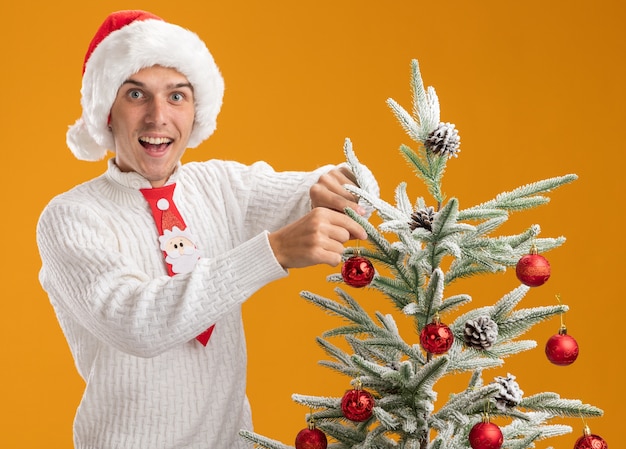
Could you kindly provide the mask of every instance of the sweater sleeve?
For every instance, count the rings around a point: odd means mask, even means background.
[[[293,171],[276,171],[268,164],[262,161],[247,165],[232,161],[220,161],[210,165],[211,175],[206,175],[206,165],[199,163],[187,164],[190,169],[187,174],[194,179],[194,185],[205,190],[201,195],[208,197],[215,196],[214,191],[219,184],[220,199],[226,206],[225,214],[233,220],[230,227],[242,229],[243,233],[239,238],[244,240],[265,231],[273,232],[279,228],[300,218],[311,210],[310,187],[317,182],[321,175],[336,167],[332,165],[326,165],[309,172]],[[216,179],[220,179],[217,185],[213,183]]]
[[[260,162],[252,165],[255,182],[251,188],[250,200],[246,213],[246,226],[252,229],[253,234],[267,230],[271,232],[298,219],[312,210],[311,201],[309,190],[322,174],[335,167],[330,165],[321,167],[311,172],[298,172],[290,171],[276,172],[267,164]],[[263,213],[267,210],[272,213]]]
[[[142,357],[151,357],[192,339],[225,314],[244,301],[260,288],[270,282],[286,275],[272,253],[266,232],[261,233],[228,251],[211,258],[201,258],[192,273],[171,276],[150,276],[144,267],[124,256],[119,248],[120,241],[94,210],[87,205],[68,201],[53,201],[43,212],[37,227],[37,237],[42,263],[40,282],[49,295],[55,309],[59,309],[99,340],[123,352]],[[255,254],[254,260],[248,255]]]

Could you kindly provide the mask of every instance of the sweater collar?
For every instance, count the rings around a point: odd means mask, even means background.
[[[108,179],[121,186],[130,189],[135,190],[152,187],[149,181],[137,172],[122,172],[115,163],[115,158],[108,159],[108,167],[105,174]],[[179,161],[174,171],[167,181],[165,185],[175,183],[179,176],[181,164]]]

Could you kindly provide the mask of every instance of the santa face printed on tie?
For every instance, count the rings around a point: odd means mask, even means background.
[[[165,261],[170,264],[174,273],[179,274],[188,273],[192,271],[201,255],[194,242],[195,238],[191,232],[187,229],[182,230],[175,226],[170,230],[164,230],[163,235],[159,237],[160,247],[166,254]]]

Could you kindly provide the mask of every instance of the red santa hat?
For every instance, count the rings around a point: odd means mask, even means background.
[[[67,131],[67,144],[77,158],[82,160],[95,161],[105,157],[107,150],[115,151],[113,136],[108,126],[109,114],[119,88],[128,78],[142,69],[156,65],[173,68],[185,76],[193,87],[195,102],[195,120],[188,144],[189,148],[196,147],[213,133],[216,127],[216,119],[221,107],[224,89],[224,83],[221,74],[204,42],[194,33],[177,25],[171,24],[148,12],[136,10],[117,11],[108,16],[97,32],[89,46],[84,62],[81,94],[82,116]]]

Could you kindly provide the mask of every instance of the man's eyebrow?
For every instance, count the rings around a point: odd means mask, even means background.
[[[192,92],[193,90],[193,86],[188,82],[182,82],[180,83],[176,83],[170,84],[166,86],[168,89],[172,89],[189,88]],[[122,83],[122,85],[129,84],[144,88],[145,87],[145,83],[129,78]]]
[[[171,86],[173,88],[177,89],[185,87],[189,88],[192,92],[194,90],[192,84],[188,82],[183,82],[185,83],[177,83]]]
[[[144,87],[145,85],[144,83],[131,79],[126,79],[122,84],[122,85],[129,84],[136,85],[134,86],[140,87]]]

